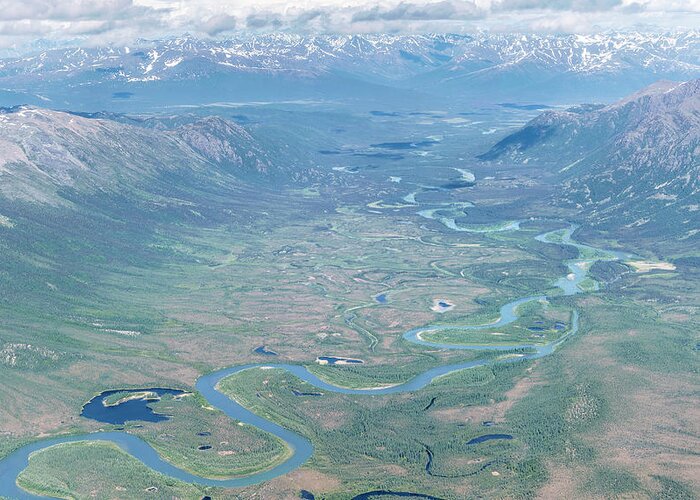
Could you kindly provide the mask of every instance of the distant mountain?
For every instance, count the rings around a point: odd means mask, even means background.
[[[0,101],[9,104],[20,102],[49,103],[54,107],[98,109],[99,104],[125,108],[134,100],[141,106],[269,98],[282,99],[357,97],[391,98],[397,88],[440,96],[448,92],[451,98],[479,98],[508,99],[517,90],[518,98],[558,100],[582,96],[609,99],[659,79],[687,79],[700,77],[700,31],[675,34],[611,33],[591,36],[489,35],[330,35],[306,37],[286,34],[273,34],[226,40],[200,40],[190,37],[140,42],[131,47],[56,49],[0,61]]]
[[[69,76],[89,71],[94,78],[117,79],[129,82],[200,78],[206,73],[221,69],[237,72],[291,74],[303,77],[317,76],[325,71],[336,70],[365,73],[370,76],[395,79],[412,74],[427,66],[438,66],[463,51],[459,47],[470,41],[471,37],[456,35],[335,35],[306,37],[288,34],[267,34],[239,39],[217,40],[201,40],[190,36],[154,41],[139,41],[135,47],[116,47],[85,49],[63,49],[49,50],[27,57],[6,59],[0,63],[0,75],[5,76],[33,75],[40,74],[47,76],[57,73]]]
[[[464,47],[464,52],[422,79],[428,81],[439,80],[441,89],[453,92],[472,92],[481,96],[500,95],[505,97],[517,95],[519,99],[536,99],[550,102],[592,99],[609,100],[618,98],[660,79],[685,80],[700,77],[700,31],[676,34],[614,33],[591,35],[542,36],[538,35],[493,35],[480,37]]]
[[[700,228],[700,79],[684,83],[660,82],[616,103],[606,106],[579,106],[563,111],[548,111],[533,120],[520,130],[506,137],[480,158],[484,160],[534,164],[550,170],[561,179],[561,190],[556,202],[578,207],[593,227],[632,229],[642,234],[664,233],[680,239],[697,238]]]

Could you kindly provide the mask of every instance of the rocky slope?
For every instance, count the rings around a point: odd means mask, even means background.
[[[186,184],[176,186],[175,177],[181,176],[212,187],[235,186],[241,178],[249,179],[253,173],[265,174],[273,170],[273,163],[245,129],[224,119],[212,117],[197,119],[166,130],[145,126],[134,126],[111,119],[93,118],[27,106],[4,110],[0,115],[0,195],[6,198],[54,204],[65,202],[65,192],[120,194],[146,190],[155,198],[158,192],[187,188]]]
[[[480,158],[498,162],[527,162],[552,171],[561,179],[561,191],[557,196],[557,202],[575,206],[584,213],[591,225],[603,228],[620,227],[650,234],[669,234],[680,239],[696,238],[700,230],[700,79],[683,83],[660,82],[616,103],[606,106],[579,106],[563,111],[546,112],[515,133],[503,139]]]

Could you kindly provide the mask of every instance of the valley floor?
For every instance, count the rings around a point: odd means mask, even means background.
[[[252,363],[301,365],[324,382],[354,389],[394,386],[437,366],[532,353],[534,348],[558,339],[572,328],[571,310],[579,311],[579,330],[547,357],[486,365],[447,374],[417,391],[377,395],[324,391],[282,370],[248,370],[224,379],[218,389],[248,409],[307,438],[315,448],[309,461],[294,471],[259,484],[231,490],[190,484],[158,474],[108,442],[62,444],[34,454],[17,483],[29,492],[59,497],[142,498],[146,493],[172,498],[296,498],[302,490],[324,499],[348,499],[375,490],[414,492],[440,498],[694,498],[699,490],[700,413],[697,407],[700,270],[680,259],[675,266],[656,258],[641,240],[637,248],[599,234],[595,246],[627,251],[636,265],[594,257],[561,241],[537,241],[536,235],[566,227],[573,214],[544,203],[545,184],[529,171],[476,172],[476,186],[443,187],[464,175],[453,166],[482,142],[481,131],[464,132],[444,121],[438,128],[444,136],[425,155],[409,154],[401,160],[384,159],[355,173],[336,170],[334,184],[277,193],[252,190],[233,202],[217,201],[231,216],[204,224],[161,221],[148,233],[135,233],[115,260],[100,249],[51,247],[51,237],[41,244],[56,252],[52,261],[41,259],[31,241],[17,238],[19,257],[4,270],[5,282],[16,288],[3,293],[0,305],[0,458],[37,439],[99,431],[124,431],[145,440],[168,462],[195,475],[213,478],[243,476],[269,469],[289,458],[289,450],[274,436],[230,419],[195,391],[201,375],[226,367]],[[192,393],[187,397],[163,396],[149,406],[170,418],[157,422],[107,423],[80,417],[82,406],[101,391],[171,387]],[[406,341],[403,333],[426,324],[445,328],[421,338],[428,341],[514,349],[509,351],[446,349]],[[570,272],[567,261],[589,258],[577,294],[566,295],[554,284]],[[498,324],[502,305],[524,296],[548,296],[522,306],[512,324]],[[386,136],[400,132],[434,136],[407,119],[394,127],[375,122]],[[0,231],[19,231],[40,218],[17,219],[10,207],[0,207],[16,224]],[[318,357],[343,357],[363,363],[319,364]],[[459,326],[497,323],[477,332]]]

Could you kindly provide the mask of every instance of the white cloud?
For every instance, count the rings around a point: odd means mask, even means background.
[[[578,12],[595,11],[607,11],[613,9],[622,5],[622,0],[497,0],[491,6],[496,10],[512,11],[527,10],[548,10]]]
[[[197,30],[202,32],[210,36],[215,36],[223,33],[232,31],[236,28],[237,22],[236,17],[225,14],[217,14],[207,18],[201,22],[197,24]]]
[[[408,2],[402,1],[397,4],[384,6],[378,5],[357,10],[352,16],[351,22],[416,20],[423,21],[469,19],[481,17],[483,13],[471,2],[447,0],[432,2]]]
[[[152,38],[189,32],[198,36],[229,36],[248,31],[290,31],[304,33],[333,32],[467,32],[485,28],[494,31],[529,31],[582,32],[606,29],[622,29],[640,26],[657,26],[662,29],[683,29],[700,27],[700,0],[354,0],[50,0],[0,0],[0,46],[21,46],[39,39],[59,41],[77,39],[86,44],[122,43],[138,38]]]
[[[111,20],[133,18],[138,15],[146,15],[157,11],[153,8],[137,5],[131,0],[24,0],[20,1],[12,0],[0,0],[0,21],[67,21],[72,22],[84,20]]]

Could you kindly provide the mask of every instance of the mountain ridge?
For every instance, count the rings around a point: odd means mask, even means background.
[[[352,90],[352,95],[385,98],[400,89],[440,96],[446,93],[461,99],[478,98],[505,99],[516,89],[523,98],[561,100],[595,97],[614,99],[661,78],[682,80],[700,77],[700,31],[661,34],[616,32],[589,36],[575,35],[489,34],[460,35],[438,34],[406,35],[327,35],[307,36],[283,34],[214,40],[185,37],[139,42],[135,46],[51,49],[25,56],[0,59],[0,79],[2,103],[16,104],[20,102],[78,109],[89,98],[110,99],[112,105],[127,106],[133,97],[145,96],[166,101],[169,93],[185,96],[195,104],[201,101],[214,102],[234,96],[240,99],[337,98]],[[197,94],[188,94],[185,89],[194,81],[207,81],[207,88]],[[12,92],[6,89],[25,89]]]
[[[67,189],[89,192],[119,192],[124,189],[141,188],[158,177],[181,173],[194,176],[213,186],[249,180],[251,175],[271,173],[274,169],[273,161],[243,127],[219,117],[201,117],[168,129],[151,128],[124,123],[101,115],[93,117],[29,106],[22,106],[0,113],[0,192],[5,198],[59,205],[64,202],[61,192]]]
[[[576,35],[493,34],[481,33],[474,35],[440,34],[410,35],[327,35],[307,36],[284,34],[273,34],[218,40],[199,39],[189,36],[177,38],[137,42],[136,47],[113,47],[52,49],[27,57],[5,58],[0,60],[0,74],[5,76],[13,72],[46,73],[52,70],[66,72],[89,64],[95,69],[127,79],[158,79],[160,73],[176,70],[185,60],[200,58],[236,69],[277,71],[297,69],[312,60],[321,71],[335,66],[344,59],[354,59],[364,63],[369,59],[376,61],[369,68],[380,70],[388,57],[437,66],[447,62],[453,72],[460,64],[478,59],[488,60],[498,64],[517,64],[526,59],[538,59],[549,64],[565,64],[569,70],[580,72],[608,71],[638,62],[659,67],[669,64],[695,71],[700,68],[695,57],[700,49],[700,31],[660,34],[615,32],[590,36]],[[384,76],[399,78],[402,74],[386,70]],[[635,53],[637,61],[628,58]],[[124,64],[115,66],[115,61]]]
[[[501,140],[479,158],[486,161],[540,164],[561,179],[561,192],[556,201],[581,210],[592,227],[611,227],[638,228],[642,233],[655,231],[655,227],[663,221],[669,232],[679,239],[693,238],[698,234],[692,223],[700,209],[700,79],[678,83],[664,82],[648,87],[633,95],[606,106],[580,106],[561,111],[547,111],[531,121],[521,129]]]

